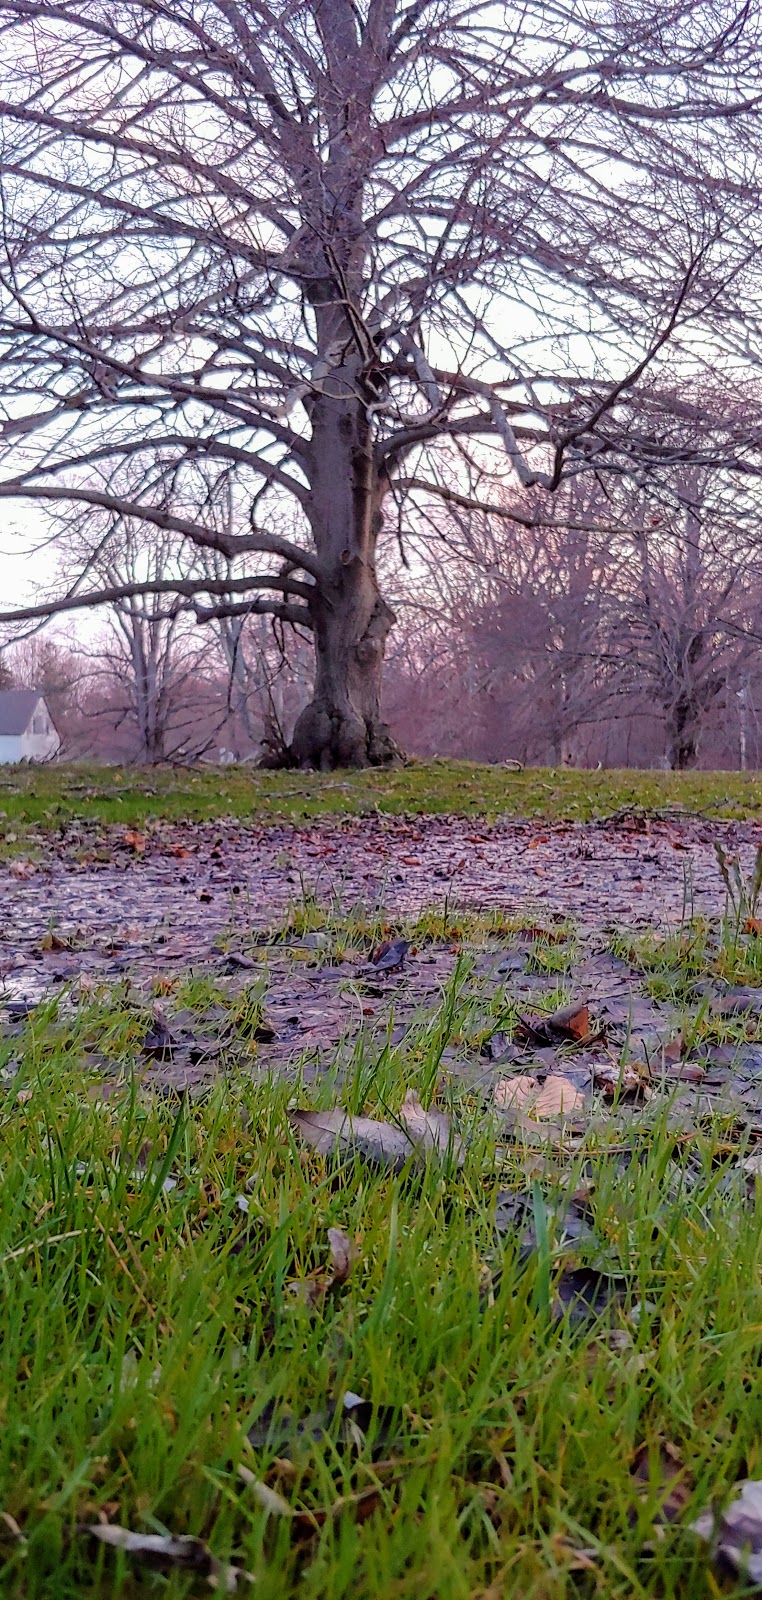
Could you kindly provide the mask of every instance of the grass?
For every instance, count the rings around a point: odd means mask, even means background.
[[[657,1096],[635,1122],[595,1119],[583,1138],[530,1146],[509,1139],[465,1087],[445,1093],[470,1142],[463,1170],[435,1166],[396,1177],[354,1161],[340,1169],[295,1142],[286,1114],[289,1096],[320,1107],[336,1088],[255,1081],[230,1052],[216,1088],[195,1104],[146,1091],[133,1072],[141,1019],[118,991],[37,1010],[20,1037],[0,1041],[6,1084],[0,1108],[0,1274],[4,1308],[0,1334],[0,1589],[13,1600],[178,1597],[207,1587],[186,1574],[152,1575],[90,1541],[80,1528],[100,1516],[134,1530],[198,1535],[222,1559],[253,1573],[261,1600],[485,1600],[609,1596],[708,1600],[721,1592],[687,1523],[740,1477],[762,1475],[756,1392],[762,1348],[761,1207],[736,1169],[737,1138],[725,1118],[707,1118],[693,1139],[678,1139]],[[409,1088],[431,1095],[444,1042],[465,1032],[474,1002],[467,965],[460,961],[450,987],[400,1048],[362,1051],[343,1094],[353,1110],[393,1118]],[[619,1296],[591,1320],[557,1312],[557,1286],[569,1259],[555,1217],[582,1185],[596,1243],[578,1248],[573,1259],[617,1275]],[[270,1407],[295,1419],[319,1412],[349,1389],[373,1405],[375,1419],[354,1448],[327,1434],[248,1442]],[[289,1286],[327,1268],[329,1227],[353,1240],[358,1258],[347,1280],[310,1303]],[[537,1246],[528,1256],[518,1248],[520,1227],[495,1238],[496,1197],[505,1189],[528,1195]],[[676,1523],[660,1521],[676,1460],[687,1505]],[[111,1061],[108,1099],[86,1057],[95,1047]],[[262,1482],[281,1496],[280,1512],[262,1503]],[[220,997],[196,991],[199,1006]]]
[[[573,998],[580,945],[570,924],[528,930],[525,918],[445,909],[404,925],[409,939],[456,952],[455,969],[436,1004],[421,1005],[398,1044],[390,1021],[365,1028],[318,1082],[257,1077],[257,1035],[267,1012],[268,952],[241,994],[198,972],[172,981],[171,1004],[215,1023],[221,1076],[200,1098],[175,1097],[141,1080],[141,1044],[152,1012],[128,984],[51,1002],[0,1036],[0,1592],[11,1600],[169,1600],[210,1591],[204,1575],[148,1571],[86,1533],[99,1520],[144,1534],[188,1535],[253,1579],[253,1594],[273,1600],[598,1600],[708,1600],[750,1592],[741,1581],[718,1579],[689,1524],[744,1477],[762,1477],[762,1449],[755,1401],[762,1358],[762,1188],[739,1167],[750,1136],[730,1111],[678,1116],[661,1090],[642,1108],[596,1106],[585,1133],[512,1132],[494,1118],[473,1078],[443,1076],[447,1055],[476,1058],[495,1031],[509,1039],[518,1011],[510,988],[478,976],[477,952],[531,936],[525,969],[548,980],[544,1010]],[[31,769],[2,773],[7,848],[27,830],[119,820],[133,827],[223,814],[294,821],[336,810],[512,810],[544,820],[680,805],[715,815],[755,815],[760,781],[743,775],[519,773],[436,762],[395,773],[324,778],[222,771]],[[743,1044],[762,1033],[759,1017],[713,1013],[708,996],[736,983],[762,988],[762,936],[748,920],[753,884],[720,923],[694,919],[672,934],[616,935],[614,951],[632,962],[691,1042]],[[355,1158],[339,1166],[303,1146],[291,1130],[289,1106],[332,1107],[394,1121],[409,1089],[447,1109],[468,1143],[462,1168],[449,1160],[393,1176]],[[320,963],[364,954],[390,930],[381,917],[323,909],[304,895],[270,937],[274,946],[314,937]],[[349,1237],[357,1256],[346,1281],[330,1283],[330,1229]],[[363,1429],[347,1438],[335,1408],[349,1390],[368,1404]],[[571,1196],[592,1231],[576,1244],[563,1231]],[[570,1283],[586,1285],[589,1304],[569,1304]],[[496,1228],[515,1196],[516,1220]]]
[[[762,780],[752,773],[548,770],[532,768],[516,773],[471,762],[440,761],[412,762],[399,770],[334,774],[268,773],[241,767],[158,768],[65,766],[0,768],[0,827],[7,842],[18,828],[38,827],[54,830],[74,822],[117,823],[135,829],[162,819],[180,823],[230,816],[261,822],[302,822],[321,816],[454,813],[488,818],[503,815],[547,821],[590,821],[630,807],[651,811],[680,808],[714,817],[756,818],[762,810]]]

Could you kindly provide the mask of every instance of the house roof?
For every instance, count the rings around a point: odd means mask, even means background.
[[[0,736],[20,736],[26,731],[36,706],[44,697],[39,690],[28,689],[0,691]]]

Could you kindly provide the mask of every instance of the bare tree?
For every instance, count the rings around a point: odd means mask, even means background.
[[[518,9],[490,0],[173,0],[0,0],[3,231],[0,320],[0,390],[4,398],[2,493],[55,505],[90,504],[182,536],[235,562],[242,574],[215,595],[204,577],[177,587],[177,606],[197,615],[265,614],[314,634],[315,690],[295,727],[288,760],[316,765],[384,763],[396,750],[381,712],[381,668],[393,614],[378,585],[377,544],[384,526],[400,534],[454,484],[437,465],[443,440],[468,481],[492,464],[519,485],[554,489],[593,460],[599,474],[664,460],[664,445],[637,393],[644,372],[689,376],[738,354],[754,363],[760,349],[755,251],[762,58],[758,12],[726,0],[646,0],[593,7],[533,0]],[[755,413],[741,435],[683,395],[676,401],[691,422],[690,456],[718,454],[744,468],[760,437]],[[79,583],[57,608],[152,593],[146,579],[104,590]],[[235,533],[209,511],[232,473]]]
[[[208,744],[209,728],[199,726],[198,682],[209,652],[209,638],[189,627],[187,616],[174,604],[173,583],[181,578],[184,569],[182,544],[175,536],[152,529],[147,531],[129,519],[114,518],[79,507],[68,518],[66,562],[75,579],[84,570],[114,596],[105,608],[108,623],[98,639],[80,649],[91,689],[99,681],[102,690],[107,684],[117,721],[125,721],[135,730],[134,757],[150,764],[188,753],[199,753]]]
[[[608,646],[618,658],[624,684],[642,691],[664,716],[664,764],[678,770],[696,765],[702,733],[714,706],[728,701],[746,683],[759,643],[762,596],[762,555],[758,535],[760,508],[758,495],[742,497],[721,475],[705,469],[683,467],[674,474],[661,496],[652,491],[629,501],[624,509],[626,557],[621,568],[625,588],[618,611],[615,639]]]
[[[76,712],[80,698],[82,671],[81,657],[71,641],[38,632],[14,644],[0,655],[0,662],[11,675],[11,683],[1,682],[0,687],[13,687],[39,690],[44,696],[65,746],[68,721]]]

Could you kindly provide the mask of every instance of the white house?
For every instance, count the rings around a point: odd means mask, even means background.
[[[58,752],[61,742],[42,694],[37,690],[12,690],[0,690],[0,765],[25,761],[50,761]]]

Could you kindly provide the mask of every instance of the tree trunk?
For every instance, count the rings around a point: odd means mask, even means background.
[[[298,764],[328,770],[337,767],[361,767],[392,763],[399,753],[381,713],[381,689],[385,642],[395,617],[379,593],[373,569],[357,559],[346,567],[342,582],[330,593],[317,595],[313,603],[315,658],[315,678],[312,700],[297,719],[291,746],[292,759]]]
[[[699,732],[693,707],[681,699],[670,709],[667,722],[667,759],[670,770],[686,770],[694,767],[698,758]]]
[[[333,301],[317,310],[321,347],[327,352],[317,394],[311,404],[310,493],[308,513],[324,576],[316,584],[311,604],[315,654],[313,698],[296,721],[289,757],[297,765],[323,769],[392,764],[400,755],[381,713],[382,672],[386,639],[396,618],[380,594],[375,567],[376,542],[382,523],[382,502],[388,483],[374,454],[369,408],[378,401],[379,381],[368,353],[360,353],[344,312]]]

